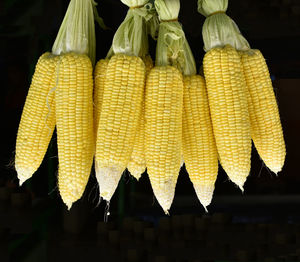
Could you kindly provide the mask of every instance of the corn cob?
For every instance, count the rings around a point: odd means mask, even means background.
[[[58,84],[55,97],[56,103],[56,113],[57,135],[59,165],[58,186],[61,197],[70,210],[72,203],[81,197],[88,181],[93,160],[94,148],[93,123],[93,79],[92,75],[93,71],[90,59],[85,55],[81,55],[73,53],[62,55],[58,75]]]
[[[28,94],[26,100],[18,130],[16,145],[15,167],[20,181],[20,185],[32,176],[39,167],[43,159],[46,152],[55,127],[55,113],[54,92],[50,91],[55,88],[56,84],[55,74],[58,58],[49,53],[45,53],[39,58]]]
[[[133,149],[130,160],[127,166],[128,170],[132,176],[138,180],[141,178],[142,173],[144,173],[146,169],[145,155],[144,150],[145,150],[144,146],[145,130],[145,119],[144,112],[145,114],[144,105],[144,100],[142,103],[142,110],[140,116],[138,127]]]
[[[142,106],[142,110],[140,116],[140,120],[133,149],[130,160],[127,167],[132,176],[139,180],[142,174],[143,173],[144,173],[146,169],[145,154],[145,148],[144,144],[145,136],[145,108],[144,98],[143,96]],[[148,75],[153,66],[153,62],[150,56],[148,54],[143,60],[145,64],[146,70],[146,79]]]
[[[112,57],[108,63],[105,82],[102,107],[97,136],[96,155],[96,174],[100,189],[100,195],[106,202],[110,200],[117,186],[123,172],[126,168],[131,156],[139,122],[139,118],[142,108],[142,101],[144,93],[145,77],[145,66],[143,61],[138,57],[121,54],[117,54]]]
[[[183,150],[183,154],[187,171],[192,182],[198,198],[205,209],[211,202],[214,190],[214,186],[218,172],[218,159],[217,150],[213,133],[207,96],[204,78],[198,75],[193,76],[185,76],[184,79],[183,114],[183,142],[182,146]]]
[[[206,81],[213,128],[220,162],[230,179],[243,190],[243,186],[250,171],[251,145],[250,126],[250,122],[247,101],[247,92],[245,80],[243,74],[241,61],[238,52],[232,47],[227,45],[223,48],[214,48],[207,52],[204,58],[204,72]]]
[[[145,151],[147,170],[154,193],[163,210],[167,213],[170,207],[174,197],[177,178],[180,170],[181,164],[182,128],[183,85],[182,74],[175,68],[171,66],[157,66],[152,69],[148,77],[146,84],[145,109]]]
[[[107,59],[100,59],[96,65],[94,73],[94,128],[95,140],[97,137],[97,133],[99,121],[101,113],[103,98],[104,87],[106,72],[107,67],[109,60]]]
[[[282,168],[284,164],[286,152],[285,145],[278,108],[272,85],[267,65],[263,56],[259,50],[251,50],[244,52],[240,52],[242,60],[243,68],[244,73],[249,94],[248,98],[249,110],[251,125],[251,135],[255,146],[260,156],[264,162],[273,172],[278,173]]]

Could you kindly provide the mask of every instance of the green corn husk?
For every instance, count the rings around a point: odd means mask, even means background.
[[[155,6],[159,16],[161,22],[159,28],[159,32],[157,44],[156,55],[156,66],[172,65],[181,71],[185,75],[192,75],[196,74],[196,67],[194,58],[192,52],[188,43],[181,25],[177,20],[180,8],[180,0],[155,0]]]
[[[116,32],[113,39],[112,46],[107,55],[107,58],[111,58],[115,54],[121,53],[124,54],[137,56],[141,57],[145,57],[148,53],[149,48],[148,43],[148,33],[155,39],[156,37],[158,25],[158,19],[153,4],[148,1],[150,0],[121,0],[121,2],[130,7],[124,20]]]
[[[250,46],[246,39],[244,38],[235,22],[225,13],[228,7],[228,0],[198,0],[198,12],[207,17],[203,26],[202,32],[204,44],[204,49],[206,52],[213,48],[218,47],[223,47],[227,45],[231,45],[238,50],[243,51],[250,49]]]
[[[58,55],[70,52],[74,52],[88,55],[92,61],[93,65],[95,64],[96,48],[95,28],[94,19],[104,28],[106,28],[102,19],[98,15],[96,7],[97,3],[92,0],[71,0],[55,41],[52,50],[52,54]]]

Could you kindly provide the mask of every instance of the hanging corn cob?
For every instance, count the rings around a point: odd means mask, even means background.
[[[143,95],[142,107],[138,128],[134,145],[130,160],[127,166],[128,170],[132,176],[138,180],[140,179],[141,175],[145,172],[146,168],[145,149],[145,98]],[[144,61],[146,68],[146,80],[149,73],[153,66],[153,64],[152,60],[150,56],[146,56],[145,60]]]
[[[114,36],[112,47],[108,54],[109,61],[107,65],[103,89],[103,95],[97,135],[95,165],[96,171],[96,175],[100,189],[100,196],[108,202],[114,193],[123,172],[126,168],[132,153],[139,124],[141,117],[146,71],[145,65],[142,59],[148,54],[148,43],[146,26],[146,21],[152,17],[146,5],[149,0],[122,0],[122,2],[130,7],[126,17]]]
[[[175,67],[169,66],[164,66],[160,67],[154,67],[151,71],[147,80],[146,88],[145,111],[145,120],[146,118],[145,130],[146,134],[145,139],[145,150],[147,170],[155,197],[166,213],[168,212],[174,197],[175,189],[176,184],[181,165],[182,126],[182,110],[183,88],[182,75]]]
[[[133,149],[130,160],[127,166],[127,168],[131,175],[138,180],[140,179],[141,175],[145,172],[146,168],[145,149],[145,97],[143,97],[142,105],[142,109],[139,122],[138,129],[135,140]],[[157,32],[159,23],[157,14],[155,9],[153,5],[153,8],[148,8],[148,12],[152,14],[148,16],[147,23],[147,32],[151,35],[153,39],[157,39]],[[150,55],[146,55],[143,59],[146,67],[146,80],[150,71],[153,67],[153,63],[152,59]]]
[[[58,178],[58,187],[63,200],[70,209],[72,204],[82,196],[87,183],[90,173],[93,160],[94,150],[93,119],[93,80],[92,75],[93,69],[90,59],[85,55],[73,53],[62,54],[60,65],[60,72],[58,78],[58,83],[56,91],[56,117],[57,137],[59,165]]]
[[[52,54],[44,54],[39,60],[24,108],[17,139],[16,152],[16,167],[20,181],[20,184],[30,177],[40,164],[48,146],[55,124],[57,129],[58,156],[59,160],[58,183],[58,188],[63,201],[70,209],[74,201],[79,199],[82,195],[88,180],[93,159],[94,149],[93,122],[93,107],[92,102],[93,90],[92,65],[95,59],[95,45],[94,12],[99,22],[102,20],[97,16],[94,0],[71,0],[63,22],[52,49]],[[28,128],[30,122],[32,127]]]
[[[93,161],[94,151],[93,114],[93,65],[95,61],[95,38],[94,19],[93,0],[71,0],[70,4],[56,40],[53,46],[53,53],[60,56],[59,68],[57,77],[58,81],[55,94],[56,108],[56,122],[59,166],[58,175],[58,187],[62,198],[64,202],[70,210],[72,203],[81,197],[88,181]]]
[[[56,86],[56,67],[58,58],[50,53],[45,53],[40,57],[35,69],[31,85],[27,96],[18,130],[16,145],[15,167],[18,175],[20,185],[32,176],[34,172],[38,169],[43,159],[46,152],[54,130],[55,124],[55,111],[54,92],[50,91]]]
[[[201,204],[206,208],[211,202],[213,195],[216,180],[218,172],[218,159],[217,150],[214,137],[211,120],[206,89],[205,80],[201,75],[184,76],[183,122],[183,155],[186,167],[188,173]]]
[[[159,31],[156,54],[156,65],[150,72],[146,83],[145,106],[145,152],[147,168],[147,172],[149,176],[153,191],[159,203],[165,212],[168,213],[174,197],[176,184],[181,165],[182,135],[182,117],[183,95],[183,85],[182,72],[189,73],[195,71],[195,64],[180,24],[177,21],[180,5],[179,0],[173,1],[168,0],[164,1],[160,0],[155,0],[155,6],[161,22],[159,27]]]
[[[235,53],[230,57],[235,57],[235,61],[239,60],[235,51],[237,50],[240,57],[241,70],[246,86],[247,98],[251,129],[251,137],[258,152],[262,159],[269,168],[276,173],[281,170],[285,159],[285,146],[277,104],[267,66],[261,53],[257,50],[252,50],[246,40],[241,34],[236,24],[225,14],[228,4],[228,0],[221,0],[213,1],[199,0],[199,12],[206,16],[207,18],[203,27],[203,35],[205,50],[207,51],[216,47],[221,47],[228,45],[233,47],[230,52]]]
[[[250,170],[251,146],[250,123],[247,100],[247,90],[242,68],[241,60],[236,48],[241,49],[248,48],[248,43],[237,31],[236,27],[232,20],[225,14],[228,2],[227,0],[218,0],[214,1],[198,0],[198,11],[207,17],[203,26],[203,32],[204,48],[206,52],[203,62],[204,73],[206,82],[211,116],[216,143],[220,162],[230,179],[242,189]],[[237,32],[233,37],[233,32]]]
[[[250,50],[244,51],[240,51],[241,59],[242,57],[243,70],[245,77],[249,94],[248,99],[251,127],[251,136],[255,146],[260,156],[268,168],[269,168],[276,174],[281,171],[284,164],[286,152],[285,145],[278,108],[271,81],[267,65],[263,56],[259,50]]]

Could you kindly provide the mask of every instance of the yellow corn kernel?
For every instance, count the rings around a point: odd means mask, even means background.
[[[218,156],[213,131],[210,114],[206,88],[204,77],[197,75],[192,76],[185,76],[184,79],[183,114],[183,140],[182,144],[184,161],[185,161],[186,168],[199,200],[205,209],[211,203],[218,172]]]
[[[43,159],[46,152],[54,130],[55,124],[55,114],[54,89],[56,85],[56,81],[55,74],[58,58],[50,53],[45,53],[40,57],[35,69],[31,85],[29,89],[18,130],[16,145],[15,166],[18,176],[20,185],[32,176],[39,167]]]
[[[93,162],[94,148],[93,121],[93,70],[91,62],[87,56],[73,53],[69,53],[61,56],[58,75],[58,84],[55,95],[56,105],[56,114],[57,136],[59,166],[58,175],[58,187],[62,198],[64,202],[70,210],[72,203],[81,197],[84,191],[90,175],[91,167]]]
[[[104,86],[106,73],[107,67],[109,60],[107,59],[100,59],[96,65],[94,73],[94,130],[95,138],[97,137],[97,133],[99,121],[101,113],[103,98]]]
[[[109,201],[116,189],[122,174],[126,168],[131,156],[139,123],[142,106],[142,101],[144,93],[145,77],[145,65],[141,58],[134,56],[130,56],[122,54],[117,54],[112,57],[109,62],[107,67],[101,114],[98,129],[96,147],[96,161],[95,165],[96,171],[96,175],[100,189],[100,195],[104,200]]]
[[[140,121],[138,126],[138,130],[136,136],[133,149],[130,160],[127,167],[132,176],[139,180],[142,174],[143,173],[144,173],[146,169],[145,150],[144,139],[145,141],[145,108],[144,98],[143,96],[142,106],[142,110],[140,116]],[[153,62],[150,56],[148,54],[143,60],[145,64],[146,70],[146,79],[153,66]]]
[[[159,203],[165,212],[167,213],[172,203],[174,196],[176,184],[181,165],[182,135],[182,117],[183,95],[183,83],[182,74],[175,68],[171,66],[155,67],[151,70],[146,83],[145,104],[145,151],[147,170],[149,176],[153,191]]]
[[[223,48],[214,48],[207,52],[203,62],[210,109],[212,122],[220,163],[231,180],[243,190],[243,186],[250,171],[251,146],[250,123],[247,100],[247,92],[245,80],[243,74],[241,60],[237,51],[232,47],[228,45]]]
[[[284,164],[286,153],[284,138],[277,104],[272,85],[272,82],[270,78],[269,71],[263,56],[259,50],[251,50],[249,51],[240,53],[241,55],[244,73],[249,94],[248,98],[249,110],[251,125],[251,135],[255,146],[260,156],[264,162],[273,172],[278,173],[282,168]]]

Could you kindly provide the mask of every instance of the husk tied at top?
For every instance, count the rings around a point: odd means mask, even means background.
[[[103,21],[98,15],[96,7],[97,3],[92,0],[71,0],[64,18],[55,41],[52,50],[52,54],[58,55],[66,53],[71,52],[88,55],[91,60],[94,65],[95,63],[96,49],[95,26],[94,20],[97,20],[101,27],[105,28]]]
[[[156,52],[156,65],[159,66],[171,65],[175,67],[181,71],[185,75],[192,75],[196,74],[196,67],[194,58],[191,50],[186,38],[183,30],[181,24],[177,21],[180,8],[180,0],[155,0],[155,6],[159,16],[160,22],[158,38]]]
[[[206,52],[213,48],[218,47],[223,47],[227,45],[231,45],[236,49],[241,51],[245,51],[250,49],[249,43],[247,41],[243,36],[235,22],[228,16],[227,17],[226,13],[228,6],[228,0],[198,0],[198,12],[206,17],[203,27],[202,32],[204,44],[204,49]]]
[[[148,53],[149,49],[148,42],[148,33],[155,39],[158,25],[158,20],[153,4],[150,3],[149,0],[122,0],[120,1],[129,7],[127,14],[124,20],[119,27],[116,32],[113,39],[112,46],[108,53],[107,58],[110,58],[112,55],[120,53],[128,55],[132,55],[141,57],[145,57]]]

